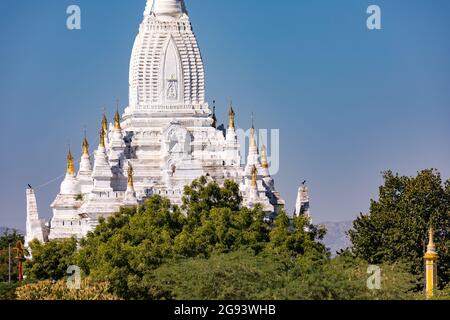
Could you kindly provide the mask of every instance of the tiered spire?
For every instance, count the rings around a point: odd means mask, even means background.
[[[256,132],[254,124],[254,117],[252,112],[252,126],[250,132],[250,150],[249,150],[251,154],[258,154],[259,152],[258,147],[256,141]]]
[[[69,146],[69,150],[67,156],[67,169],[65,178],[61,184],[60,193],[61,194],[67,195],[71,195],[78,194],[80,190],[80,187],[76,178],[75,173],[74,159],[71,150]]]
[[[265,145],[263,145],[261,151],[261,165],[263,169],[268,169],[269,167],[268,161],[267,158],[267,150]]]
[[[104,119],[102,122],[102,126],[99,131],[100,142],[98,147],[94,153],[94,165],[93,169],[92,178],[94,178],[94,192],[107,190],[111,189],[109,180],[112,176],[112,174],[108,158],[105,140],[107,132],[103,129]]]
[[[235,112],[233,108],[232,102],[230,100],[229,110],[228,114],[229,118],[228,129],[226,133],[226,153],[225,157],[227,158],[227,164],[231,164],[233,166],[239,166],[241,161],[240,148],[238,137],[235,128]]]
[[[247,201],[251,208],[252,206],[258,202],[259,197],[258,192],[258,187],[257,180],[258,170],[256,166],[257,165],[253,165],[251,169],[251,183],[250,187],[247,191],[247,195],[248,197]]]
[[[106,148],[105,147],[105,138],[106,132],[103,128],[103,126],[101,130],[100,128],[100,147]]]
[[[80,184],[81,193],[86,194],[92,190],[92,168],[90,156],[89,151],[89,144],[86,136],[86,132],[85,130],[82,146],[82,153],[80,161],[79,169],[77,177]]]
[[[109,159],[111,164],[118,165],[120,166],[120,159],[125,147],[121,125],[121,117],[119,111],[119,102],[117,99],[117,107],[116,112],[114,118],[114,128],[109,138],[107,143],[109,150],[109,155],[108,153]]]
[[[134,187],[134,170],[131,163],[129,161],[128,164],[128,169],[127,173],[128,177],[128,183],[124,201],[124,205],[127,206],[135,206],[139,203],[136,197],[136,193]]]
[[[229,128],[231,129],[235,129],[235,113],[233,108],[232,103],[230,103],[229,116]]]
[[[83,154],[85,156],[89,157],[89,145],[86,135],[85,135],[82,146]]]
[[[75,170],[73,158],[70,148],[69,149],[67,157],[67,175],[75,176]]]
[[[251,184],[252,188],[257,188],[257,177],[258,171],[255,165],[253,165],[252,170],[252,179]]]
[[[263,176],[263,179],[267,187],[272,190],[275,190],[274,181],[270,174],[269,164],[267,156],[267,149],[265,145],[263,144],[261,148],[261,165],[262,171],[261,175]]]
[[[252,126],[250,130],[249,145],[248,155],[247,159],[247,163],[245,169],[245,175],[249,177],[252,173],[252,167],[255,166],[260,169],[260,164],[259,153],[256,140],[256,132],[253,119],[253,114],[252,116]]]
[[[134,188],[134,171],[132,166],[131,163],[129,163],[127,175],[128,175],[128,187],[133,188]]]
[[[102,129],[106,135],[107,131],[108,133],[108,121],[106,117],[106,116],[105,112],[103,115],[102,122]]]
[[[436,247],[434,241],[434,231],[432,227],[430,227],[429,232],[429,242],[427,246],[427,251],[424,256],[425,264],[425,269],[426,291],[426,296],[428,299],[432,298],[437,287],[438,278],[437,275],[437,262],[439,257],[436,251]]]
[[[255,135],[255,129],[253,125],[250,131],[250,151],[257,151],[257,147]]]
[[[115,116],[115,124],[114,128],[118,130],[121,130],[120,117],[119,111],[117,109]]]

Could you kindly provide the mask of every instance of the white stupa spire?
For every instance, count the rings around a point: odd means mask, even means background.
[[[256,130],[253,123],[253,116],[252,119],[252,126],[250,130],[250,135],[249,142],[250,142],[245,173],[247,176],[251,176],[251,174],[253,166],[255,166],[258,168],[262,167],[261,166],[259,160],[259,154],[258,145],[256,139]]]
[[[82,150],[83,150],[80,162],[79,170],[77,176],[81,189],[81,194],[85,194],[89,193],[92,189],[93,184],[92,177],[92,167],[91,160],[89,152],[89,144],[85,133],[85,135],[82,146]]]
[[[125,147],[125,144],[122,130],[121,125],[121,120],[120,115],[118,109],[117,110],[115,115],[114,126],[112,130],[111,138],[109,146],[109,160],[115,163],[120,159]]]
[[[25,243],[26,248],[32,240],[36,239],[42,243],[48,240],[45,233],[45,227],[43,221],[39,217],[36,199],[34,190],[30,187],[26,190],[27,208],[26,230]]]
[[[92,168],[90,156],[89,151],[89,144],[87,139],[86,134],[85,135],[82,146],[82,150],[83,150],[80,162],[80,166],[79,170],[78,175],[79,178],[83,176],[90,176],[92,173]]]

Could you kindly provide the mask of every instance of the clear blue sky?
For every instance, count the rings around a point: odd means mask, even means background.
[[[217,100],[219,121],[226,122],[226,102],[231,97],[236,107],[238,125],[249,127],[251,111],[255,113],[258,128],[281,128],[281,170],[276,177],[277,186],[292,210],[298,185],[304,178],[310,182],[312,214],[315,222],[349,220],[368,208],[370,198],[376,197],[381,180],[380,172],[388,168],[409,176],[419,170],[432,167],[439,169],[446,179],[450,176],[450,0],[348,0],[342,1],[328,0],[186,0],[187,5],[206,65],[208,101]],[[68,141],[79,151],[85,124],[92,145],[96,145],[102,106],[107,106],[110,119],[114,111],[114,101],[119,97],[122,109],[127,101],[129,59],[146,0],[0,0],[0,92],[1,120],[0,159],[0,224],[25,229],[25,189],[27,184],[39,185],[65,172],[65,159]],[[37,190],[38,206],[42,215],[48,219],[51,214],[49,206],[59,189],[59,181]],[[66,7],[76,3],[82,8],[82,31],[66,30]],[[378,4],[382,10],[382,31],[369,31],[366,27],[366,9],[371,4]]]

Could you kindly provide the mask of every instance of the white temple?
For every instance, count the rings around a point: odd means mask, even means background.
[[[235,112],[230,105],[228,128],[225,132],[216,128],[216,118],[205,99],[205,77],[202,57],[183,0],[148,0],[143,19],[132,52],[129,77],[129,105],[121,116],[117,111],[113,124],[109,124],[104,116],[100,132],[100,142],[94,153],[94,159],[90,158],[88,140],[84,139],[81,160],[78,172],[75,171],[74,160],[70,151],[67,158],[67,174],[61,185],[60,192],[52,204],[53,217],[47,225],[39,219],[34,192],[31,188],[27,190],[27,243],[35,238],[42,241],[72,237],[82,238],[96,227],[100,218],[110,216],[124,206],[135,206],[154,194],[169,198],[175,204],[180,204],[184,187],[201,176],[206,176],[221,184],[228,178],[239,183],[245,206],[253,207],[259,203],[271,219],[284,205],[284,201],[276,190],[270,173],[266,147],[262,146],[260,153],[256,140],[255,128],[251,129],[249,152],[246,166],[241,166],[240,147],[235,127]]]

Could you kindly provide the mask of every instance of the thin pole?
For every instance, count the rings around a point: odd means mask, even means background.
[[[11,281],[11,245],[9,242],[9,251],[8,249],[9,257],[8,269],[9,271],[8,282],[10,285]]]

